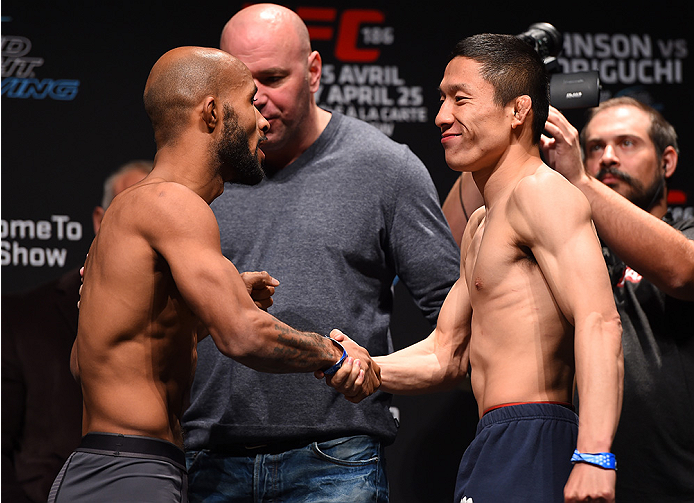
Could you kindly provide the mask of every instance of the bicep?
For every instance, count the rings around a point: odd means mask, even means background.
[[[557,236],[544,246],[540,246],[533,250],[554,297],[563,313],[574,326],[576,319],[581,313],[594,312],[603,312],[615,306],[606,265],[601,250],[599,242],[589,221],[584,224],[567,227],[567,233]]]
[[[442,306],[436,327],[427,338],[398,352],[403,355],[412,354],[430,354],[437,355],[441,358],[441,362],[448,365],[455,359],[456,364],[467,369],[467,357],[470,334],[472,310],[470,304],[465,278],[461,277],[451,289]]]
[[[438,319],[437,330],[438,343],[452,344],[457,345],[466,344],[469,336],[472,314],[472,310],[466,280],[464,274],[462,274],[451,289],[443,305]]]
[[[221,319],[229,320],[234,318],[238,309],[255,307],[235,266],[223,256],[215,238],[199,233],[175,243],[175,250],[170,250],[165,256],[177,288],[189,307],[209,330]]]
[[[255,306],[236,268],[222,253],[217,222],[212,211],[204,201],[191,200],[189,205],[183,205],[161,216],[157,230],[152,235],[151,243],[155,251],[166,261],[177,289],[190,309],[208,329],[212,330],[215,324],[221,322],[227,327],[234,326],[233,320],[240,309],[254,309]]]
[[[464,283],[458,280],[449,293],[441,310],[437,327],[428,337],[408,347],[384,357],[375,357],[375,361],[381,366],[382,390],[393,393],[411,393],[428,392],[445,389],[459,381],[466,375],[468,366],[470,326],[469,321],[471,313]]]

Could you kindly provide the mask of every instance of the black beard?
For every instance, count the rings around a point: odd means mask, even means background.
[[[223,127],[223,134],[216,148],[216,154],[222,168],[228,167],[232,173],[228,181],[248,185],[256,185],[262,180],[265,174],[256,148],[254,153],[248,146],[248,139],[245,133],[238,123],[237,117],[234,111],[229,105],[225,104],[223,108],[224,112]]]
[[[624,181],[631,189],[629,193],[624,195],[628,200],[643,210],[648,211],[660,198],[665,183],[664,174],[660,171],[656,172],[654,178],[650,184],[646,186],[627,173],[618,170],[613,168],[601,168],[596,177],[602,181],[605,175],[609,174]]]

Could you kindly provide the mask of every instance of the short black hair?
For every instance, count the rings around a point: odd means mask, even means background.
[[[527,95],[531,98],[533,115],[532,130],[534,143],[539,143],[549,112],[549,77],[543,60],[531,45],[512,35],[483,33],[471,36],[458,42],[452,52],[449,61],[457,57],[466,57],[481,64],[481,77],[493,86],[495,92],[494,99],[499,106],[504,106],[519,96]]]

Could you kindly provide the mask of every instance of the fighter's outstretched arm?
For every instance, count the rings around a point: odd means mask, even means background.
[[[381,369],[381,390],[397,394],[413,394],[437,391],[451,388],[460,382],[468,372],[471,309],[465,279],[463,275],[451,289],[440,311],[437,326],[428,337],[408,347],[386,356],[373,357]]]
[[[213,212],[201,198],[181,184],[162,184],[158,197],[150,205],[151,218],[146,219],[157,223],[146,230],[146,237],[153,247],[167,262],[176,285],[186,303],[206,327],[220,351],[224,354],[256,370],[275,373],[316,371],[330,368],[342,355],[342,349],[321,334],[298,331],[257,307],[237,270],[231,262],[222,255],[218,227]],[[378,386],[378,377],[367,351],[354,343],[345,345],[350,355],[361,360],[367,375],[366,384],[374,389]]]
[[[436,391],[451,388],[464,379],[468,371],[472,313],[468,287],[465,277],[465,260],[470,243],[484,216],[484,210],[480,209],[472,214],[463,234],[461,244],[461,275],[449,292],[440,311],[436,327],[428,337],[408,347],[388,355],[373,358],[381,366],[382,390],[397,394],[412,394]]]

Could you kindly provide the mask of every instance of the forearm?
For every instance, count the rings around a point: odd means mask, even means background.
[[[338,361],[342,355],[342,350],[329,339],[320,334],[296,330],[265,312],[258,309],[258,313],[251,315],[252,320],[241,333],[217,345],[222,353],[255,370],[273,373],[308,372],[327,369]],[[226,338],[213,335],[215,341]]]
[[[694,242],[661,220],[634,205],[625,198],[595,178],[585,175],[577,185],[590,202],[593,217],[599,236],[621,260],[667,294],[683,300],[694,300]]]
[[[576,330],[576,376],[579,398],[579,430],[577,448],[580,452],[596,453],[601,452],[609,452],[616,430],[621,410],[623,385],[623,358],[621,342],[621,325],[618,318],[605,319],[596,314],[587,320],[586,324]]]
[[[321,334],[296,330],[257,306],[249,293],[246,285],[231,262],[215,253],[213,257],[207,259],[208,268],[184,269],[185,277],[180,273],[177,283],[193,312],[213,339],[215,344],[222,354],[256,370],[273,373],[308,372],[327,369],[337,362],[342,355],[342,349]],[[217,267],[208,266],[217,263]]]
[[[465,377],[467,369],[466,354],[462,348],[445,347],[436,345],[436,330],[429,337],[413,345],[386,356],[374,357],[374,361],[381,367],[381,390],[396,394],[415,394],[440,391],[452,388]]]

